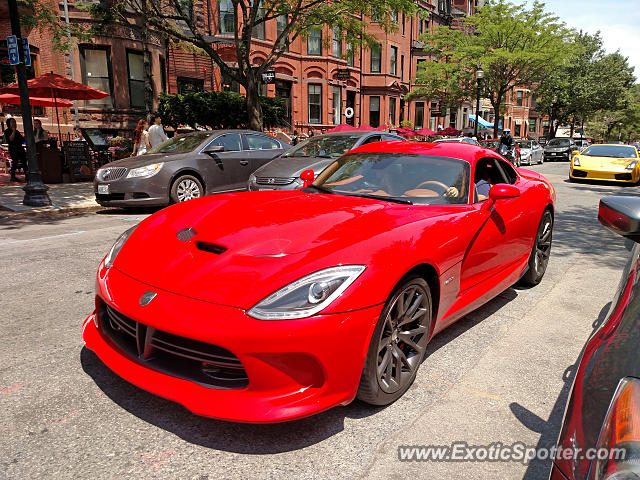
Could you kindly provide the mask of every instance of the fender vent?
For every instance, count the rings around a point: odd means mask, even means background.
[[[221,254],[227,250],[227,248],[220,245],[215,244],[201,241],[197,241],[196,244],[197,248],[203,251],[204,251],[216,254]]]

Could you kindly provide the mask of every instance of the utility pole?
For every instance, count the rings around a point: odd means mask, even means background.
[[[20,24],[19,14],[16,0],[8,0],[12,34],[18,38],[19,58],[19,62],[16,68],[22,113],[24,135],[27,147],[27,160],[28,164],[27,185],[22,189],[26,192],[22,204],[30,206],[51,206],[51,201],[47,193],[48,187],[43,184],[37,162],[31,113],[24,60],[24,52]]]

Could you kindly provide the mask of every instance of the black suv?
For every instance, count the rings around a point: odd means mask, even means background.
[[[544,161],[549,161],[562,160],[569,161],[571,158],[572,151],[579,149],[573,139],[567,138],[554,138],[544,147]]]

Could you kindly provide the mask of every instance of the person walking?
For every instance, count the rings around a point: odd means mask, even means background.
[[[27,169],[26,152],[23,145],[25,140],[22,134],[17,129],[17,123],[14,117],[7,120],[7,128],[4,133],[5,140],[8,144],[8,148],[11,159],[10,180],[15,182],[19,181],[16,175],[17,168],[22,167],[26,177]]]
[[[149,135],[147,129],[148,124],[145,119],[140,119],[137,125],[134,135],[134,142],[132,156],[137,156],[144,155],[151,147],[149,143]]]
[[[47,131],[43,129],[42,125],[41,120],[37,119],[34,119],[33,123],[34,131],[34,135],[35,141],[36,143],[44,141],[47,141],[49,138],[48,133]]]
[[[298,132],[297,130],[294,130],[292,139],[291,144],[291,145],[295,146],[297,145],[299,141]]]
[[[153,148],[169,139],[166,134],[162,125],[162,121],[161,116],[157,115],[153,117],[153,123],[148,131],[148,135],[150,147]]]

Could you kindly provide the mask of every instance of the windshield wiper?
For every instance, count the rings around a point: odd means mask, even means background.
[[[304,191],[308,189],[314,189],[323,193],[332,194],[334,194],[333,190],[330,189],[326,187],[319,185],[310,184],[310,185],[302,189]]]
[[[391,197],[379,195],[365,194],[352,194],[339,192],[342,194],[348,196],[353,196],[372,199],[381,200],[396,203],[411,205],[413,205],[413,202],[407,199],[400,198],[396,197]]]

